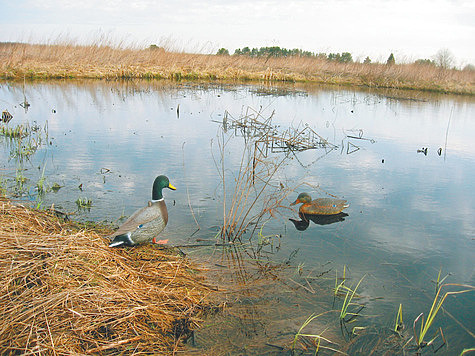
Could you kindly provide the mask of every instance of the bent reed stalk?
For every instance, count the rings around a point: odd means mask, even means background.
[[[196,268],[187,260],[151,246],[129,249],[110,249],[102,237],[107,231],[98,232],[88,229],[82,229],[72,223],[59,220],[50,212],[31,209],[0,199],[0,314],[0,348],[3,354],[121,354],[126,353],[159,354],[170,353],[180,348],[180,341],[190,335],[191,331],[201,323],[200,318],[208,304],[207,299],[211,289],[205,285]]]
[[[36,79],[73,78],[126,79],[136,78],[184,80],[209,80],[256,81],[277,82],[281,81],[296,82],[311,82],[325,84],[348,85],[381,88],[411,89],[445,93],[466,94],[475,95],[475,71],[470,70],[445,69],[440,67],[417,64],[340,63],[319,58],[293,56],[289,57],[270,57],[226,56],[210,54],[194,54],[167,50],[159,47],[144,49],[128,47],[112,47],[107,42],[88,45],[80,45],[70,42],[43,44],[9,43],[0,43],[0,78],[19,80],[26,78]]]

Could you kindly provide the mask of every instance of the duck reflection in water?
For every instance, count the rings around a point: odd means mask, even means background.
[[[311,221],[319,225],[326,225],[344,221],[349,214],[343,212],[336,214],[330,215],[326,215],[306,214],[299,212],[299,216],[301,220],[298,220],[290,218],[289,219],[294,225],[297,230],[302,231],[306,230],[309,226]]]

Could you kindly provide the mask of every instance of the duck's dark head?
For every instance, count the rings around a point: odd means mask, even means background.
[[[176,190],[176,188],[171,184],[170,183],[168,177],[167,177],[163,175],[159,175],[161,176],[157,176],[153,184],[152,191],[152,200],[158,200],[163,199],[162,191],[164,188],[168,188],[172,190]]]
[[[293,205],[301,203],[311,203],[311,196],[307,193],[300,193],[296,200],[292,203],[289,205]]]

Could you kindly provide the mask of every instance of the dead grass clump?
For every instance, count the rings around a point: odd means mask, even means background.
[[[91,230],[80,229],[72,223],[63,223],[51,214],[14,205],[7,201],[0,201],[0,315],[0,354],[107,354],[132,353],[161,354],[173,351],[180,345],[180,339],[190,334],[191,330],[199,324],[206,297],[211,291],[196,274],[196,270],[186,259],[169,254],[151,246],[128,249],[110,249],[99,234]]]

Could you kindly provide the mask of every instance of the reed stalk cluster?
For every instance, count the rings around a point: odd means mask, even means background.
[[[137,78],[183,80],[266,81],[311,82],[329,84],[385,88],[411,89],[447,93],[466,94],[475,95],[475,71],[469,70],[446,69],[431,65],[413,64],[341,63],[316,57],[253,57],[234,55],[194,54],[170,51],[157,47],[144,49],[132,48],[116,48],[106,45],[47,44],[1,43],[0,48],[0,78],[17,80],[25,78],[37,79],[72,78],[126,79]]]
[[[62,222],[51,213],[30,209],[1,199],[0,204],[0,314],[0,348],[2,354],[126,354],[130,353],[147,354],[163,354],[179,348],[181,340],[190,335],[191,331],[201,322],[200,316],[205,308],[210,290],[203,282],[197,269],[187,260],[151,246],[129,249],[110,249],[102,237],[96,231],[81,229],[72,223]]]

